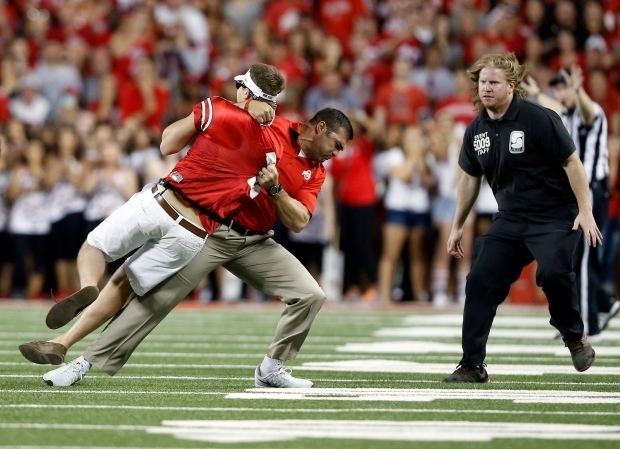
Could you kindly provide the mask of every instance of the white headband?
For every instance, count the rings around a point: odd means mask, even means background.
[[[244,75],[238,75],[234,77],[234,80],[242,84],[251,91],[254,96],[260,98],[270,101],[275,102],[276,96],[265,93],[255,84],[250,75],[249,69]]]

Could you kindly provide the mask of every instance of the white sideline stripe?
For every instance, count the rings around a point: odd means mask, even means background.
[[[511,327],[524,328],[537,327],[548,329],[550,326],[548,316],[505,316],[497,315],[493,321],[493,327]],[[404,318],[403,325],[431,325],[435,326],[438,325],[457,326],[460,328],[462,324],[462,314],[441,314],[437,315],[412,315]]]
[[[64,430],[96,430],[115,431],[119,430],[134,431],[143,431],[149,428],[149,426],[137,425],[124,425],[120,424],[110,425],[84,424],[66,424],[34,423],[24,423],[0,422],[0,429],[29,429],[36,430],[41,429],[45,430],[49,429]]]
[[[455,363],[450,364],[444,363],[420,363],[408,361],[370,359],[366,360],[351,360],[327,362],[307,362],[294,369],[299,370],[324,371],[398,373],[437,374],[448,375],[454,371]],[[620,375],[620,367],[607,367],[593,366],[587,371],[582,373],[576,372],[568,360],[566,365],[538,365],[516,364],[492,364],[489,369],[491,376],[496,375],[540,376],[546,374],[560,374],[586,376],[593,375]]]
[[[425,326],[423,327],[391,328],[381,329],[374,332],[374,337],[401,337],[424,338],[461,338],[461,329],[456,327],[437,327]],[[491,329],[490,338],[523,339],[536,339],[552,341],[557,331],[551,328],[547,330],[537,329],[528,329],[526,332],[522,329],[497,328],[499,329]],[[605,341],[620,341],[620,331],[605,331],[603,335]]]
[[[441,421],[332,420],[179,420],[162,422],[162,427],[149,429],[147,433],[168,434],[181,439],[221,443],[289,441],[305,438],[401,441],[447,441],[480,442],[505,439],[584,440],[620,440],[620,426],[608,425],[550,424],[497,422]]]
[[[175,365],[167,364],[133,364],[128,364],[123,368],[154,368],[158,369],[162,368],[187,369],[191,368],[204,369],[250,369],[254,370],[258,364],[246,365],[232,364],[228,365],[222,364],[173,364]],[[0,366],[24,366],[24,365],[32,367],[32,363],[24,361],[25,362],[0,362]]]
[[[161,406],[132,406],[112,404],[85,405],[65,404],[12,404],[1,406],[0,408],[11,408],[16,409],[23,408],[46,409],[107,409],[146,410],[158,411],[162,410],[179,411],[196,411],[259,412],[292,413],[343,413],[343,408],[287,408],[243,407],[183,407]],[[538,415],[579,416],[583,415],[596,416],[620,416],[620,412],[578,411],[540,411],[534,410],[530,411],[522,410],[483,409],[468,411],[473,414],[493,415],[497,414],[510,415]],[[412,413],[463,414],[463,409],[419,408],[361,408],[347,407],[346,412],[399,413]]]
[[[424,402],[431,402],[437,400],[496,400],[509,401],[520,404],[620,404],[620,393],[587,391],[544,390],[476,389],[427,389],[413,388],[409,389],[387,388],[310,388],[270,389],[252,388],[243,393],[230,393],[225,396],[230,399],[243,399],[260,400],[265,399],[298,400],[360,401]]]
[[[225,377],[203,376],[162,376],[158,375],[150,376],[145,376],[117,375],[112,378],[106,375],[88,374],[89,379],[130,380],[226,380],[253,381],[254,377]],[[313,381],[320,382],[343,383],[353,383],[355,384],[363,382],[372,383],[387,383],[391,384],[395,383],[410,384],[429,383],[436,384],[438,380],[420,379],[351,379],[317,378],[313,377]],[[587,381],[573,382],[525,381],[497,381],[493,380],[493,385],[508,385],[512,384],[523,385],[564,385],[580,387],[587,386],[617,386],[618,382],[597,382]],[[48,388],[40,390],[0,390],[0,392],[9,393],[75,393],[79,394],[84,393],[107,394],[130,394],[134,392],[123,390],[118,391],[112,390],[105,391],[99,390],[95,390],[91,391],[87,390],[55,389]],[[0,378],[41,378],[41,375],[19,375],[17,374],[5,375],[0,374]],[[140,392],[140,394],[154,394],[150,392]]]
[[[438,353],[462,355],[461,343],[443,343],[431,341],[405,340],[397,341],[383,341],[368,343],[348,343],[335,349],[339,352],[358,353],[399,354],[421,354]],[[556,345],[512,344],[488,344],[486,347],[487,354],[546,354],[563,357],[569,356],[569,351],[559,341]],[[620,347],[602,346],[595,346],[596,355],[615,357],[620,356]]]
[[[155,333],[148,336],[145,342],[167,344],[168,340],[182,341],[184,340],[205,343],[194,343],[203,347],[206,344],[240,342],[248,344],[254,344],[258,345],[261,343],[246,343],[258,340],[265,340],[268,344],[273,337],[273,334],[226,335],[221,333],[215,334],[196,333],[192,334],[183,333],[167,334]],[[51,338],[57,335],[50,332],[27,332],[21,331],[11,332],[1,331],[0,336],[4,341],[12,338],[21,343],[39,338],[37,339]],[[359,336],[312,336],[310,340],[320,342],[337,344],[352,340],[365,341],[373,340],[367,335]],[[182,345],[185,343],[168,343]]]
[[[84,446],[75,446],[43,445],[39,446],[29,445],[13,445],[7,446],[0,444],[0,448],[17,449],[85,449]],[[144,445],[140,447],[130,446],[93,446],[89,445],[87,449],[145,449]],[[196,448],[171,447],[163,447],[157,446],[157,449],[194,449]],[[218,449],[216,448],[201,447],[201,449]]]

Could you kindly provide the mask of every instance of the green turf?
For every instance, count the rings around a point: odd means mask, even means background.
[[[82,382],[66,389],[50,388],[39,377],[50,368],[31,364],[22,358],[16,348],[23,341],[49,338],[55,334],[44,327],[45,308],[22,308],[13,305],[0,310],[0,447],[120,447],[280,449],[416,448],[425,449],[506,448],[525,449],[618,448],[620,441],[597,440],[598,434],[587,435],[587,441],[528,439],[526,431],[521,439],[498,439],[488,442],[389,441],[361,439],[302,438],[294,441],[238,443],[200,442],[147,433],[146,427],[158,427],[166,420],[298,420],[449,421],[616,425],[620,414],[620,404],[541,404],[515,403],[509,400],[441,399],[428,402],[335,400],[233,399],[224,397],[229,393],[242,393],[253,387],[253,369],[263,356],[279,315],[278,308],[197,309],[175,311],[143,344],[117,376],[110,377],[93,369]],[[450,354],[358,354],[337,352],[339,346],[352,342],[391,341],[386,337],[374,337],[373,333],[380,328],[405,326],[403,319],[413,311],[331,310],[322,311],[300,356],[289,365],[294,369],[305,362],[325,362],[338,360],[381,359],[426,363],[456,364],[458,357]],[[472,390],[551,390],[607,392],[620,393],[616,375],[532,375],[493,375],[493,364],[561,365],[571,363],[567,353],[566,357],[540,354],[492,354],[487,358],[492,384],[465,386]],[[447,385],[440,382],[447,373],[430,374],[317,371],[298,369],[295,374],[313,379],[317,388],[461,389],[463,385]],[[553,345],[552,341],[497,338],[490,343]],[[596,366],[619,367],[620,361],[617,357],[598,357]],[[68,360],[78,355],[94,337],[90,337],[70,351]],[[459,343],[456,338],[434,338],[441,343]],[[615,347],[614,341],[598,345]],[[544,310],[530,312],[544,317]]]

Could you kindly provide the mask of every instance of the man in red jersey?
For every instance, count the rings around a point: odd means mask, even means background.
[[[70,331],[71,336],[62,336],[53,342],[32,342],[19,347],[26,358],[37,363],[60,363],[63,359],[53,355],[54,343],[70,345],[89,333],[117,312],[132,291],[141,296],[187,264],[203,246],[206,237],[215,227],[200,216],[201,208],[216,216],[225,217],[246,201],[251,201],[257,194],[256,172],[268,162],[275,162],[281,151],[279,146],[245,110],[255,103],[264,106],[252,114],[258,119],[272,119],[276,96],[283,88],[285,81],[275,67],[263,64],[254,64],[246,74],[239,76],[237,94],[238,106],[218,97],[208,98],[195,106],[191,114],[167,127],[162,137],[161,151],[165,154],[177,153],[193,140],[188,154],[175,167],[167,179],[177,183],[175,191],[169,191],[161,185],[147,186],[111,215],[89,234],[78,255],[78,267],[82,289],[51,308],[46,319],[47,326],[55,329],[65,324],[99,296],[98,284],[103,276],[107,262],[117,259],[140,247],[127,261],[121,276],[114,276],[106,288],[106,298],[100,302],[104,316],[93,316]]]
[[[270,295],[281,297],[286,306],[277,326],[275,336],[263,361],[255,372],[255,385],[259,387],[312,387],[312,381],[293,377],[283,366],[283,361],[294,358],[305,340],[314,319],[325,299],[325,295],[315,280],[296,258],[273,240],[270,228],[278,218],[290,229],[298,232],[306,226],[316,205],[316,200],[325,175],[322,163],[344,148],[353,135],[351,124],[345,114],[333,109],[320,110],[308,123],[293,123],[278,116],[266,131],[276,140],[282,143],[282,155],[277,165],[267,164],[258,172],[258,184],[262,189],[253,201],[246,202],[231,216],[219,223],[220,218],[208,213],[203,222],[206,228],[216,227],[201,250],[189,264],[142,297],[134,298],[81,357],[60,368],[46,373],[43,378],[51,386],[69,386],[82,379],[92,364],[110,374],[116,373],[124,364],[139,343],[195,286],[209,272],[221,265],[246,282]]]

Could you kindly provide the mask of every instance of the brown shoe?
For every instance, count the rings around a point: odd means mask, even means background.
[[[64,358],[68,349],[61,344],[47,341],[34,341],[32,342],[26,343],[19,346],[19,350],[24,357],[30,361],[37,364],[47,364],[58,365],[64,362]]]
[[[566,348],[567,346],[571,354],[572,361],[574,366],[577,371],[581,372],[585,371],[591,367],[595,359],[595,352],[585,336],[580,339],[572,341],[564,340]]]
[[[68,297],[53,305],[49,311],[46,318],[46,325],[51,329],[57,329],[68,323],[85,308],[97,299],[99,292],[99,288],[92,286],[87,286]]]

